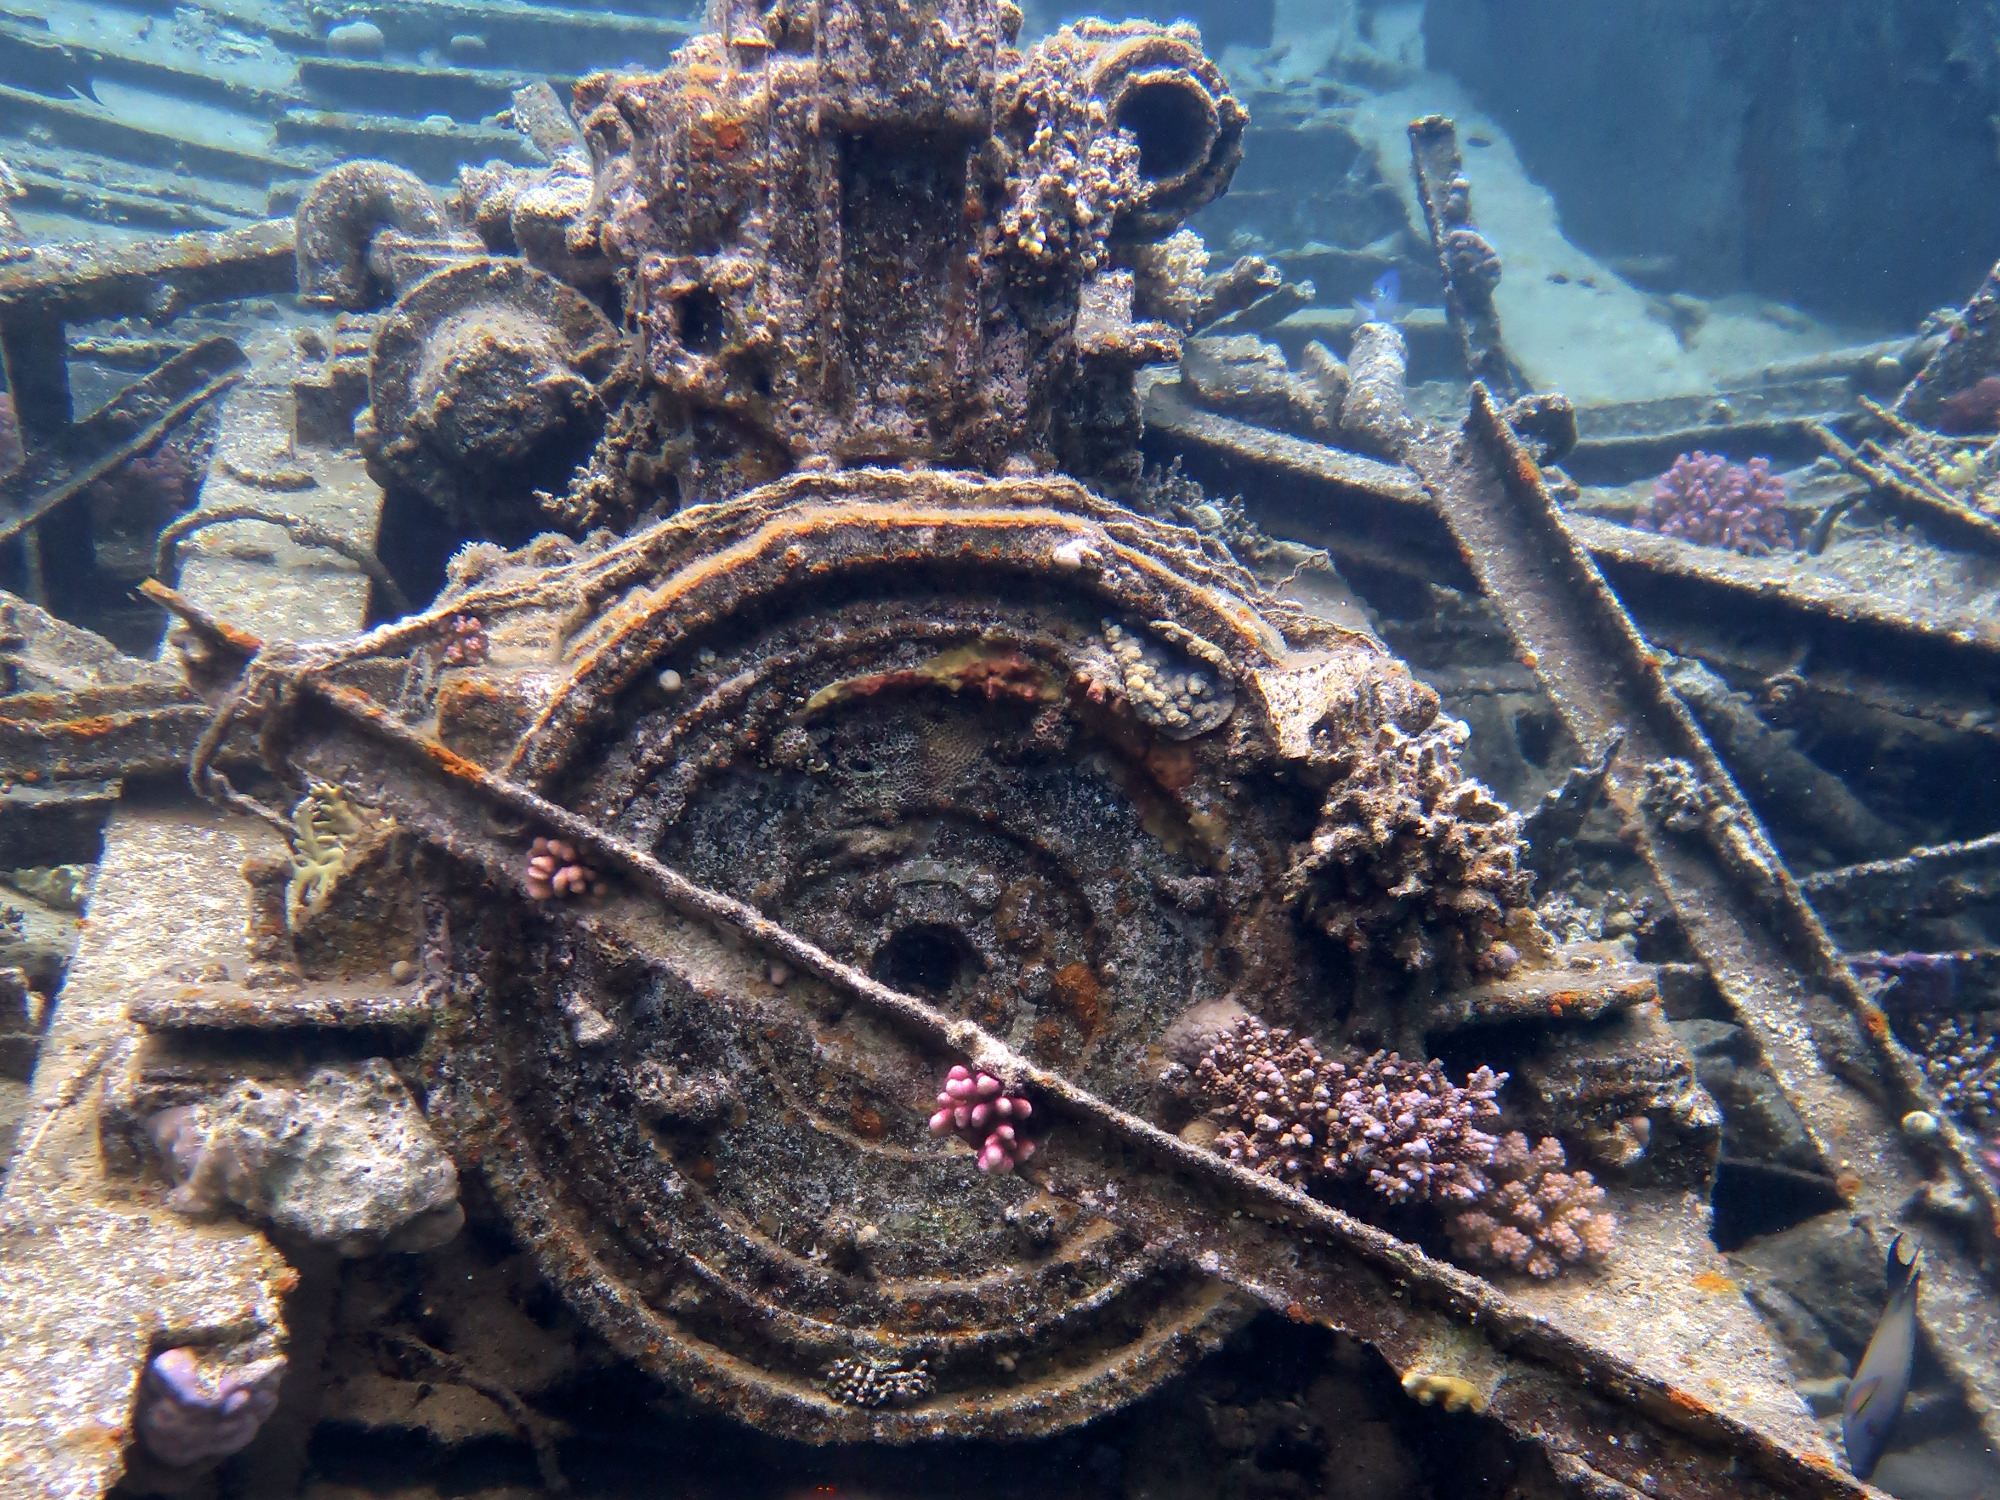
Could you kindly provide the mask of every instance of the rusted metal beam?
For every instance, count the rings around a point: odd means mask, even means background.
[[[1940,543],[1969,547],[1990,554],[2000,554],[2000,523],[1931,492],[1877,457],[1866,456],[1843,441],[1824,424],[1814,423],[1811,430],[1826,452],[1851,473],[1871,485],[1876,503],[1931,534]]]
[[[169,774],[184,769],[213,712],[190,692],[146,684],[62,694],[23,694],[0,699],[0,780],[33,784],[58,781],[115,779],[128,776]]]
[[[126,388],[85,421],[50,434],[30,449],[23,463],[0,481],[0,543],[20,533],[132,458],[155,446],[172,428],[239,380],[247,361],[240,347],[227,338],[212,338],[181,352]]]
[[[39,247],[29,256],[0,265],[0,310],[34,307],[73,323],[126,316],[158,316],[203,303],[288,292],[297,289],[293,219],[273,219],[244,229],[176,235],[121,247],[90,242]]]
[[[1446,311],[1461,346],[1467,373],[1512,400],[1527,388],[1505,351],[1491,284],[1498,279],[1497,265],[1487,281],[1475,262],[1491,257],[1491,250],[1472,226],[1470,193],[1452,119],[1432,114],[1410,123],[1409,133],[1416,184],[1443,283]]]
[[[1421,484],[1410,469],[1200,410],[1187,402],[1177,381],[1155,382],[1144,396],[1146,459],[1162,468],[1177,461],[1213,495],[1241,494],[1253,501],[1261,523],[1275,534],[1326,547],[1335,535],[1345,544],[1385,556],[1410,556],[1412,566],[1449,584],[1470,586],[1449,533],[1426,502]]]
[[[1691,599],[1705,593],[1715,596],[1717,605],[1762,614],[1774,609],[1832,625],[1880,633],[1906,648],[1928,648],[1945,653],[1963,650],[1982,656],[2000,653],[2000,624],[1936,605],[1931,601],[1860,592],[1834,576],[1785,566],[1781,559],[1751,557],[1637,529],[1604,518],[1573,511],[1565,513],[1565,522],[1598,564],[1621,574],[1643,574],[1658,583],[1679,586]]]
[[[295,290],[294,222],[284,218],[238,230],[187,233],[117,248],[92,242],[37,247],[0,265],[0,352],[26,445],[32,450],[66,443],[73,414],[68,375],[67,324],[130,316],[162,320],[195,305]],[[16,496],[49,480],[18,472],[7,482]]]
[[[176,669],[122,655],[107,641],[0,592],[0,785],[46,787],[56,783],[101,783],[129,776],[182,772],[213,714]],[[243,744],[231,745],[229,759],[241,760]]]
[[[1762,1053],[1828,1165],[1881,1232],[1894,1225],[1929,1175],[1896,1125],[1905,1109],[1939,1110],[1915,1062],[1896,1044],[1883,1013],[1864,994],[1715,752],[1662,675],[1661,664],[1611,590],[1486,389],[1476,383],[1466,424],[1413,445],[1410,457],[1485,593],[1506,620],[1561,717],[1579,743],[1594,745],[1623,730],[1605,792],[1701,960]],[[2000,1431],[2000,1315],[1975,1253],[1938,1238],[1924,1316],[1939,1355],[1970,1395],[1991,1435]],[[1647,769],[1674,760],[1687,764],[1705,790],[1698,832],[1669,832],[1640,810]],[[1838,1076],[1818,1052],[1816,1036],[1851,1019],[1868,1037],[1893,1100],[1888,1110]],[[2000,1195],[1975,1163],[1964,1135],[1947,1123],[1937,1145],[1985,1211],[1980,1250],[1990,1254],[2000,1213]]]
[[[1448,527],[1406,470],[1190,407],[1171,381],[1153,385],[1146,398],[1146,456],[1162,465],[1177,459],[1210,491],[1248,496],[1261,522],[1276,533],[1366,561],[1399,555],[1441,583],[1462,587],[1471,583]],[[1793,616],[1804,627],[1824,625],[1875,635],[1901,659],[1911,650],[1932,652],[1941,662],[1976,658],[1982,669],[2000,653],[2000,626],[1916,600],[1858,592],[1830,575],[1783,568],[1768,558],[1752,558],[1651,533],[1579,512],[1564,512],[1565,524],[1598,563],[1628,577],[1641,576],[1692,601],[1710,595],[1717,610]]]
[[[2000,895],[2000,833],[1980,838],[1918,848],[1899,858],[1870,861],[1815,873],[1800,883],[1809,898],[1838,927],[1873,908],[1886,906],[1900,921],[1914,921],[1929,916],[1947,915],[1967,905],[1982,904]]]

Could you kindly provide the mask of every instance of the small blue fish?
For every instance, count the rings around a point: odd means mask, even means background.
[[[1883,1455],[1903,1407],[1909,1389],[1917,1339],[1916,1306],[1922,1270],[1920,1245],[1905,1262],[1899,1254],[1904,1237],[1900,1233],[1890,1247],[1887,1265],[1888,1295],[1883,1312],[1849,1387],[1843,1411],[1842,1433],[1851,1471],[1861,1479],[1869,1479]]]
[[[1368,299],[1354,301],[1353,306],[1364,322],[1383,322],[1393,324],[1402,318],[1407,308],[1400,298],[1400,271],[1392,266],[1372,283]]]

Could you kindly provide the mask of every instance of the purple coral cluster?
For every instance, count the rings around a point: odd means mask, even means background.
[[[1796,545],[1783,509],[1786,489],[1783,479],[1772,472],[1768,459],[1757,457],[1742,466],[1729,464],[1724,457],[1698,451],[1678,456],[1668,472],[1655,481],[1651,509],[1635,523],[1641,529],[1756,556],[1766,555],[1774,548]]]
[[[161,1352],[150,1361],[143,1377],[134,1427],[142,1447],[156,1459],[171,1467],[184,1467],[233,1454],[248,1446],[275,1408],[287,1360],[278,1355],[240,1366],[203,1361],[192,1348],[176,1347]]]
[[[1447,1228],[1456,1254],[1475,1263],[1499,1264],[1541,1279],[1553,1278],[1569,1266],[1599,1262],[1609,1254],[1616,1240],[1616,1218],[1601,1206],[1606,1195],[1587,1171],[1566,1172],[1566,1156],[1559,1141],[1546,1137],[1531,1148],[1525,1135],[1514,1131],[1497,1144],[1487,1168],[1493,1184],[1475,1209],[1455,1215]]]
[[[1220,1035],[1194,1071],[1198,1089],[1240,1123],[1216,1137],[1215,1148],[1253,1170],[1291,1180],[1315,1178],[1365,1182],[1389,1201],[1471,1203],[1489,1186],[1481,1170],[1495,1149],[1495,1138],[1476,1127],[1499,1117],[1495,1096],[1507,1077],[1482,1066],[1462,1086],[1451,1084],[1439,1062],[1413,1063],[1392,1052],[1348,1053],[1344,1059],[1327,1059],[1312,1040],[1248,1017]]]
[[[1033,1107],[1026,1097],[1007,1093],[1001,1081],[988,1073],[976,1073],[961,1064],[951,1068],[937,1100],[938,1110],[930,1117],[929,1128],[933,1134],[956,1133],[975,1148],[979,1170],[1009,1172],[1034,1154],[1037,1144],[1023,1133]]]
[[[1455,1209],[1448,1227],[1454,1250],[1468,1261],[1505,1266],[1542,1279],[1605,1258],[1615,1243],[1616,1222],[1589,1172],[1568,1172],[1562,1146],[1550,1137],[1533,1146],[1518,1131],[1498,1140],[1479,1127],[1500,1118],[1496,1095],[1508,1077],[1481,1066],[1460,1085],[1451,1084],[1440,1062],[1413,1063],[1390,1051],[1327,1058],[1312,1040],[1244,1016],[1216,1033],[1193,1071],[1194,1085],[1213,1110],[1237,1122],[1214,1138],[1213,1148],[1254,1171],[1291,1181],[1362,1181],[1393,1204],[1436,1202]]]

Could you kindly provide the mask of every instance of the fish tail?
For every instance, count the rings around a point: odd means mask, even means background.
[[[1918,1242],[1907,1261],[1903,1259],[1900,1252],[1905,1236],[1899,1233],[1889,1248],[1886,1271],[1889,1302],[1893,1303],[1912,1299],[1916,1295],[1922,1274],[1922,1245]]]

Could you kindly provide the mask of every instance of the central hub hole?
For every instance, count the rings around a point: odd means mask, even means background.
[[[961,977],[979,966],[979,959],[966,938],[951,927],[940,924],[922,924],[901,929],[877,950],[870,968],[875,978],[897,989],[941,996],[949,992]]]

